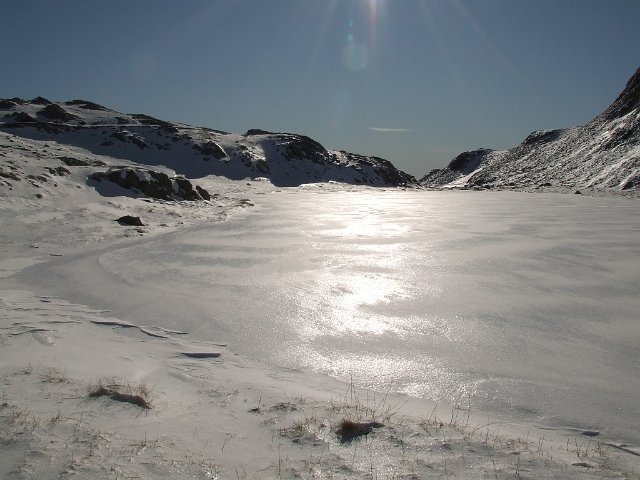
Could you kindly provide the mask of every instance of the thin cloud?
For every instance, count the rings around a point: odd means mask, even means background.
[[[411,129],[399,128],[389,128],[373,127],[369,127],[369,130],[385,133],[402,133],[413,132],[413,130]]]

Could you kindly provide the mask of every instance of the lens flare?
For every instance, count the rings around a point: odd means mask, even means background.
[[[369,54],[367,46],[356,42],[346,43],[343,49],[342,58],[343,65],[348,69],[352,71],[362,71],[368,66]]]

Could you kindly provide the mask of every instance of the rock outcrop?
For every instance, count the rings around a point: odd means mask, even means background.
[[[205,189],[199,186],[194,186],[190,181],[183,177],[177,176],[172,178],[164,173],[148,169],[129,167],[122,167],[118,168],[112,168],[105,172],[97,172],[90,175],[90,179],[100,182],[103,181],[109,181],[118,185],[124,188],[129,189],[151,198],[165,200],[185,200],[189,201],[210,200],[211,196]]]
[[[60,106],[56,104],[49,104],[38,112],[42,115],[49,119],[53,120],[66,121],[76,120],[79,118],[75,115],[71,114],[64,109]]]

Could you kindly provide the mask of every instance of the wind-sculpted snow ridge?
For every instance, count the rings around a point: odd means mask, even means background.
[[[237,181],[247,178],[266,177],[276,186],[297,186],[308,183],[335,181],[343,183],[386,187],[418,185],[415,178],[397,169],[388,161],[375,157],[358,155],[328,149],[306,136],[287,133],[273,133],[255,129],[242,134],[235,134],[160,120],[143,114],[123,114],[86,100],[73,100],[62,103],[39,97],[31,101],[17,98],[0,100],[0,129],[18,136],[84,148],[94,154],[112,157],[150,166],[163,166],[189,178],[200,178],[211,175],[223,176]]]
[[[533,132],[517,147],[503,151],[483,149],[463,153],[457,157],[445,168],[431,171],[419,181],[422,185],[428,187],[491,189],[578,189],[583,190],[640,192],[640,68],[628,82],[625,89],[607,110],[585,125],[561,130],[546,130]]]

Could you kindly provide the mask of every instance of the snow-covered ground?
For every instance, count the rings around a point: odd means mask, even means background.
[[[280,190],[263,181],[231,181],[208,177],[198,182],[218,197],[208,202],[169,202],[118,196],[100,197],[86,179],[89,168],[73,167],[68,175],[41,180],[39,157],[79,155],[83,152],[55,144],[12,138],[2,155],[24,178],[0,186],[0,478],[426,478],[638,478],[640,434],[638,430],[640,307],[639,205],[635,199],[503,192],[424,192],[320,184]],[[385,425],[346,442],[336,432],[343,418]],[[142,216],[145,227],[126,227],[113,220],[126,213]],[[151,410],[119,400],[129,395],[150,399]],[[110,394],[94,399],[101,383]]]

